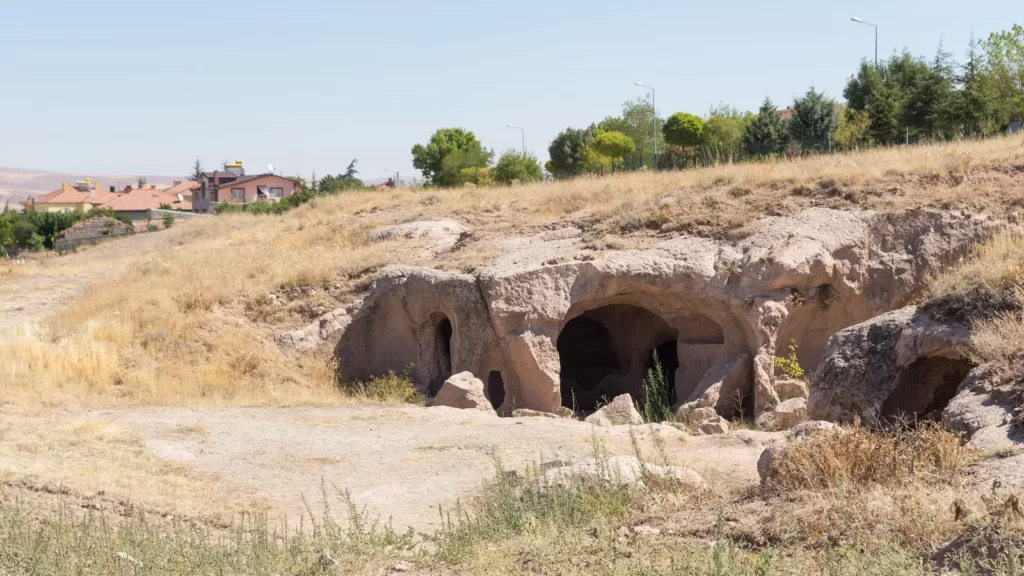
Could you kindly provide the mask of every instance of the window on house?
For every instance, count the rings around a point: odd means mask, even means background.
[[[244,200],[244,195],[245,191],[244,188],[232,188],[232,200]]]
[[[257,185],[257,199],[268,199],[267,187],[264,185]]]
[[[282,198],[283,196],[283,188],[270,188],[270,197],[273,198]]]

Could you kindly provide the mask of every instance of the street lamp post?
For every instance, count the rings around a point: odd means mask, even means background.
[[[875,36],[875,56],[874,58],[876,69],[878,65],[878,26],[869,22],[867,22],[856,16],[851,18],[851,21],[862,24],[870,26],[874,28]]]
[[[508,123],[507,127],[512,129],[516,129],[521,131],[522,141],[522,153],[525,158],[526,153],[525,150],[525,129]]]
[[[394,187],[397,191],[399,184],[399,179],[400,175],[398,171],[387,169],[382,169],[385,171],[391,173],[395,175],[394,180]]]
[[[645,85],[638,81],[633,85],[651,90],[652,104],[652,133],[653,155],[653,161],[652,170],[657,170],[657,116],[655,102],[655,90],[653,87]]]

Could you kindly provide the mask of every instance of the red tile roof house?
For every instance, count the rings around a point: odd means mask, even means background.
[[[146,228],[151,224],[162,226],[162,214],[151,212],[165,206],[174,211],[192,212],[192,196],[199,185],[195,182],[182,182],[164,190],[159,190],[154,186],[117,193],[99,207],[113,210],[119,216],[125,216],[131,219],[137,228],[141,230]]]
[[[192,206],[195,212],[206,213],[212,211],[218,203],[252,203],[258,201],[266,201],[275,202],[300,190],[300,185],[294,180],[272,174],[265,174],[246,176],[241,161],[224,164],[225,171],[204,172],[199,180],[199,187],[193,194]]]

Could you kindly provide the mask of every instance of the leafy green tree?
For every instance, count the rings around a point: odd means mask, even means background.
[[[745,129],[752,119],[752,114],[744,113],[733,107],[723,104],[716,106],[712,107],[704,123],[701,135],[702,145],[721,149],[732,150],[742,146]]]
[[[743,144],[747,154],[760,157],[783,154],[788,142],[788,132],[785,121],[778,113],[775,105],[770,98],[766,98],[755,117],[747,125],[744,131]]]
[[[625,157],[635,153],[636,149],[635,143],[633,139],[621,132],[613,131],[607,131],[599,134],[594,141],[594,148],[600,154],[610,159],[613,165],[618,162],[622,162]]]
[[[477,185],[485,185],[490,183],[489,169],[493,156],[493,152],[479,147],[472,147],[465,150],[458,150],[446,156],[442,162],[441,172],[434,178],[433,183],[438,186],[449,187],[461,186],[470,183]]]
[[[592,126],[585,129],[568,128],[556,136],[549,146],[548,150],[550,159],[548,167],[549,172],[558,178],[570,178],[585,174],[587,170],[588,153],[595,137],[596,128]]]
[[[2,213],[4,214],[0,214],[0,254],[6,255],[9,249],[15,247],[14,224],[16,216],[7,212]]]
[[[836,102],[812,88],[803,97],[794,100],[792,118],[789,124],[789,132],[794,141],[800,143],[802,150],[818,150],[827,149],[828,144],[831,133],[838,127],[839,121],[836,112]]]
[[[492,171],[493,178],[495,182],[508,185],[519,183],[535,182],[543,179],[543,172],[537,158],[532,154],[514,150],[508,150],[502,154]]]
[[[663,128],[665,140],[670,144],[684,148],[690,148],[701,144],[701,137],[704,125],[704,121],[699,117],[695,115],[687,113],[677,112],[668,118]]]
[[[997,94],[992,77],[988,68],[987,59],[980,42],[972,37],[970,41],[967,58],[957,78],[960,87],[955,107],[957,116],[961,122],[964,134],[970,136],[992,134],[1000,127],[997,118]]]
[[[863,110],[855,110],[847,106],[841,104],[837,105],[838,111],[839,123],[832,137],[833,142],[836,147],[842,149],[852,149],[869,141],[870,134],[871,120],[867,112]]]
[[[941,42],[931,63],[931,74],[923,88],[924,96],[929,102],[929,106],[925,121],[924,132],[932,138],[939,138],[948,139],[959,135],[959,120],[956,108],[957,93],[954,72],[954,64],[949,53],[944,51]]]
[[[426,146],[417,143],[412,149],[414,167],[420,170],[428,181],[434,186],[459,186],[459,171],[463,168],[487,167],[493,154],[485,150],[473,132],[458,128],[444,128],[436,131]],[[458,155],[456,160],[449,160],[446,170],[445,160],[454,155]]]
[[[342,176],[343,179],[347,181],[354,181],[358,180],[358,171],[356,167],[358,163],[358,159],[353,159],[348,166],[345,172]]]
[[[197,157],[192,166],[192,171],[188,177],[188,180],[193,181],[199,181],[202,176],[204,170],[203,169],[200,159]]]
[[[999,123],[1005,124],[1011,121],[1024,121],[1024,27],[1016,23],[1010,30],[994,33],[983,43],[992,89],[996,97],[996,118]]]
[[[597,128],[604,131],[613,132],[621,132],[633,140],[636,147],[634,152],[623,157],[622,163],[625,169],[634,170],[650,164],[653,158],[653,138],[657,138],[657,146],[659,151],[665,148],[666,144],[662,130],[664,122],[656,113],[649,97],[640,97],[623,103],[621,116],[607,118],[598,124]]]

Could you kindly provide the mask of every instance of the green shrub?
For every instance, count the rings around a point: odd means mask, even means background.
[[[407,403],[419,405],[424,405],[426,397],[416,388],[415,384],[408,375],[408,369],[400,374],[392,370],[386,375],[372,378],[369,382],[352,384],[351,390],[356,396],[368,400],[389,403]]]
[[[776,356],[774,360],[774,365],[776,373],[780,373],[791,378],[801,380],[805,379],[805,373],[799,362],[797,355],[798,348],[794,340],[791,340],[789,348],[789,354],[784,357]]]
[[[543,172],[539,163],[533,154],[509,150],[502,154],[492,171],[492,175],[495,182],[508,185],[519,183],[537,182],[543,178]]]
[[[165,229],[172,227],[175,221],[175,218],[173,214],[164,214],[162,221]]]

